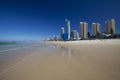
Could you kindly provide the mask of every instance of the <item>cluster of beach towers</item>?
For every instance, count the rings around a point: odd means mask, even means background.
[[[66,31],[63,26],[62,28],[61,26],[61,31],[60,40],[74,40],[83,39],[87,39],[90,35],[90,33],[88,31],[88,23],[86,22],[80,22],[80,36],[79,33],[78,34],[77,30],[70,30],[70,20],[66,19],[65,18],[66,26]],[[114,19],[110,19],[110,20],[105,21],[105,30],[104,34],[108,35],[111,34],[109,35],[115,34],[115,20]],[[100,25],[101,27],[100,23],[92,23],[92,36],[97,36],[97,35],[102,33],[100,29]]]

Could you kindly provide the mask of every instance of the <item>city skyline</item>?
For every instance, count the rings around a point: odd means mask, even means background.
[[[101,39],[106,39],[104,38],[108,39],[107,38],[111,39],[116,37],[116,39],[119,34],[117,33],[116,32],[116,23],[115,19],[110,19],[105,21],[105,25],[104,29],[105,27],[104,31],[101,31],[101,24],[97,22],[98,23],[94,23],[93,21],[91,29],[92,29],[91,35],[88,28],[89,26],[87,22],[80,22],[80,26],[78,27],[80,27],[79,31],[81,32],[79,33],[78,34],[78,30],[71,30],[70,24],[70,20],[69,20],[65,17],[66,26],[65,27],[61,27],[60,34],[60,38],[59,35],[55,35],[49,39],[52,40],[56,40],[54,41],[62,40],[60,41],[73,40],[88,39],[96,39],[94,38]],[[66,31],[63,29],[66,28]]]
[[[41,1],[35,0],[27,0],[23,1],[17,0],[18,1],[12,0],[3,0],[5,1],[0,1],[0,40],[40,40],[51,37],[51,36],[55,35],[59,35],[60,31],[59,29],[63,26],[64,28],[66,24],[65,22],[64,24],[64,17],[66,16],[71,22],[71,30],[77,30],[79,34],[80,33],[79,28],[79,23],[80,21],[84,21],[88,23],[89,27],[88,28],[89,32],[92,33],[92,25],[90,25],[94,22],[97,23],[97,22],[101,24],[101,30],[102,32],[105,31],[105,21],[109,19],[115,19],[116,23],[116,33],[120,33],[120,13],[119,9],[120,5],[119,6],[120,1],[116,0],[97,0],[99,1],[94,0],[88,1],[90,0],[73,0],[69,1],[65,0],[59,0],[57,1],[53,0],[49,1],[49,0],[44,1],[40,0]]]

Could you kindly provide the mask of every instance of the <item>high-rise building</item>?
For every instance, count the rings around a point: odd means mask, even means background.
[[[111,23],[111,22],[107,20],[106,22],[105,20],[105,33],[108,34],[110,33]]]
[[[65,32],[64,31],[64,27],[62,27],[61,30],[61,40],[63,40],[63,35]]]
[[[113,31],[113,34],[115,34],[115,20],[113,19],[111,19],[111,27]]]
[[[95,36],[99,33],[100,33],[100,24],[98,23],[92,23],[92,35]]]
[[[70,38],[70,21],[66,19],[65,18],[66,24],[66,31],[68,39],[67,37],[68,41]]]
[[[113,19],[105,21],[105,30],[106,34],[112,34],[110,33],[115,34],[115,21],[116,20]]]
[[[77,31],[76,30],[72,30],[71,33],[71,39],[74,40],[79,38],[79,35]]]
[[[79,33],[77,31],[76,35],[76,39],[79,39]]]
[[[82,39],[83,38],[88,38],[88,34],[87,36],[88,32],[88,23],[84,22],[80,22],[80,31],[81,35],[80,33]]]

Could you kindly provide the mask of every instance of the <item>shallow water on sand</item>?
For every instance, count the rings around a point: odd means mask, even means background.
[[[95,57],[88,56],[79,51],[71,50],[73,49],[63,47],[56,45],[54,45],[42,44],[42,46],[40,46],[41,44],[37,44],[37,45],[26,48],[20,48],[20,49],[3,52],[0,55],[0,80],[119,80],[120,78],[120,66],[119,62],[117,63],[113,63],[114,61],[109,64],[105,63],[104,64],[104,60],[99,60]]]

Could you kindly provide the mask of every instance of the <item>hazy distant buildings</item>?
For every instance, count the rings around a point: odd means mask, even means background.
[[[88,23],[84,22],[80,22],[80,32],[81,38],[86,38],[84,39],[88,38],[88,34],[87,36],[88,32]]]
[[[59,36],[55,36],[54,39],[55,41],[59,41]]]
[[[76,30],[72,30],[71,33],[71,40],[77,40],[79,37],[79,35],[77,31]]]
[[[70,21],[66,19],[65,18],[66,24],[66,28],[67,38],[69,41],[70,37]]]
[[[92,23],[92,35],[95,36],[100,33],[100,24],[98,23]]]
[[[60,37],[61,35],[61,40],[63,40],[63,34],[65,33],[64,28],[63,26],[61,29],[61,33]]]
[[[108,34],[115,34],[115,21],[116,20],[113,19],[105,21],[105,33]]]

